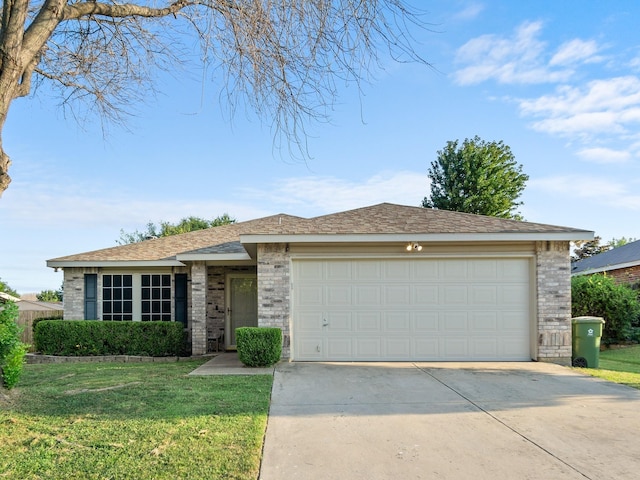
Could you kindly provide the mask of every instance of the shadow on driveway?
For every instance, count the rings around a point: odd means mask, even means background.
[[[565,367],[540,363],[288,363],[276,367],[261,475],[262,480],[281,478],[361,478],[365,479],[408,478],[520,478],[543,479],[568,478],[636,478],[640,467],[637,451],[637,433],[640,429],[640,391],[583,375]]]

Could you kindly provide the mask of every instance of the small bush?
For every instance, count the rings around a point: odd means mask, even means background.
[[[27,346],[20,341],[21,329],[16,322],[18,318],[18,308],[16,304],[12,302],[7,302],[0,311],[0,375],[1,383],[9,389],[13,388],[18,382],[22,372]]]
[[[144,322],[130,321],[122,322],[82,320],[78,321],[45,321],[39,322],[34,333],[34,341],[36,350],[44,354],[74,356],[111,355],[172,356],[176,356],[184,351],[184,334],[182,324],[177,322]]]
[[[282,332],[279,328],[265,327],[241,327],[236,329],[236,340],[239,359],[245,365],[249,367],[266,367],[271,366],[279,361],[282,353]]]
[[[606,345],[623,342],[630,340],[633,333],[631,329],[632,325],[637,322],[640,311],[640,304],[637,299],[637,294],[625,284],[616,284],[611,278],[604,275],[592,275],[572,277],[572,317],[593,316],[602,317],[605,321],[603,333],[601,342]]]

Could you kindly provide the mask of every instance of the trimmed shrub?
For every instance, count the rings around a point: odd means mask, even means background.
[[[236,340],[239,359],[245,365],[249,367],[266,367],[271,366],[279,361],[282,353],[282,333],[281,329],[272,327],[241,327],[236,329]]]
[[[597,275],[572,277],[572,317],[591,316],[602,317],[605,321],[601,343],[608,345],[627,341],[631,339],[633,333],[631,327],[637,321],[640,314],[640,304],[637,299],[637,294],[625,284],[616,284],[613,279],[604,275],[598,274]]]
[[[22,372],[25,356],[28,346],[19,341],[22,330],[16,323],[19,314],[17,305],[12,302],[7,302],[0,311],[0,375],[1,383],[9,389],[13,388],[18,382]]]
[[[45,317],[41,318],[37,318],[32,321],[32,332],[36,333],[35,332],[36,327],[38,323],[42,321],[55,320],[63,320],[63,316],[59,316]]]
[[[125,321],[121,322],[84,320],[70,321],[43,321],[38,323],[34,333],[35,349],[43,354],[72,356],[117,355],[162,356],[177,356],[183,352],[185,339],[182,322],[143,322]]]

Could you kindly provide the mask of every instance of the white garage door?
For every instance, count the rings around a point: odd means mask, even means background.
[[[292,359],[303,361],[474,361],[530,361],[530,309],[529,260],[525,258],[478,258],[474,259],[408,259],[294,260],[293,267]]]

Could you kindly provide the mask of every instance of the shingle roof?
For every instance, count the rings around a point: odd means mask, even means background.
[[[640,240],[639,240],[584,259],[573,263],[572,266],[572,274],[576,274],[592,270],[601,271],[605,271],[614,270],[628,264],[640,263]]]
[[[447,211],[383,203],[376,205],[308,219],[283,214],[166,237],[148,240],[142,242],[52,259],[48,262],[135,261],[176,260],[176,255],[183,253],[238,253],[244,251],[239,235],[294,235],[425,234],[528,233],[538,234],[573,233],[578,237],[590,232],[578,229]]]

